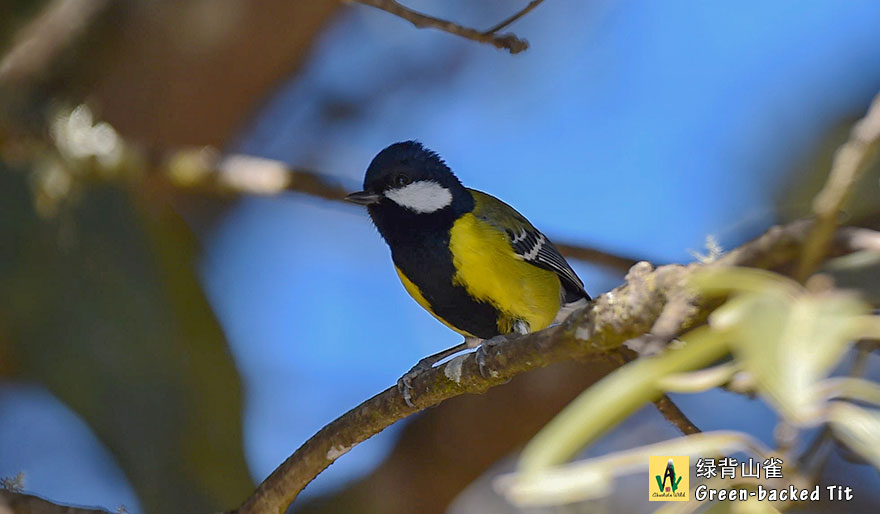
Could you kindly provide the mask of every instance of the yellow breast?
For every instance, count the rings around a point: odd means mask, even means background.
[[[513,323],[519,319],[526,321],[532,331],[543,329],[553,321],[561,305],[560,282],[555,273],[535,266],[524,261],[515,254],[504,234],[488,224],[482,223],[470,212],[457,219],[450,232],[450,249],[456,274],[453,281],[465,287],[471,296],[490,303],[502,313],[497,323],[500,333],[509,333],[513,331]]]

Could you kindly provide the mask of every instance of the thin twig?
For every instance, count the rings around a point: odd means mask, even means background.
[[[545,0],[532,0],[527,6],[515,14],[483,32],[484,35],[491,35],[510,25],[528,13],[542,3]]]
[[[653,402],[660,413],[678,429],[685,435],[700,433],[701,431],[668,396],[665,394]]]
[[[494,32],[484,33],[472,28],[465,27],[456,23],[426,15],[408,8],[394,0],[352,0],[359,3],[380,9],[404,19],[410,22],[418,28],[433,28],[475,41],[492,45],[497,48],[507,50],[512,54],[520,53],[528,48],[528,43],[512,34],[498,34]]]
[[[282,513],[313,478],[356,445],[413,413],[459,395],[481,393],[492,387],[505,383],[514,376],[552,363],[575,358],[582,360],[604,359],[627,340],[649,331],[656,321],[669,297],[684,286],[687,276],[702,265],[669,265],[653,269],[646,263],[640,263],[629,273],[625,284],[599,297],[586,309],[574,313],[562,324],[529,335],[512,337],[506,344],[493,346],[485,351],[487,368],[493,371],[487,379],[482,376],[473,353],[462,355],[418,375],[413,384],[415,409],[406,405],[397,387],[391,387],[344,414],[323,428],[298,449],[266,479],[236,513],[241,514]],[[772,229],[759,238],[727,254],[718,261],[726,265],[756,265],[773,268],[790,262],[798,256],[810,227],[809,223],[797,222]],[[838,231],[834,251],[842,254],[862,249],[849,246],[859,239],[859,229],[844,228]],[[705,305],[690,318],[682,320],[681,330],[685,330],[703,321],[709,310]]]
[[[816,217],[813,232],[806,245],[796,273],[798,280],[803,281],[816,269],[823,258],[835,228],[838,226],[840,213],[855,186],[871,159],[880,140],[880,93],[874,99],[865,116],[853,126],[848,141],[837,150],[834,156],[832,167],[825,185],[813,201],[813,210]]]

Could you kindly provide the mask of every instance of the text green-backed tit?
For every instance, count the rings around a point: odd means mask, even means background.
[[[392,144],[375,156],[366,172],[363,191],[346,196],[346,200],[367,206],[370,217],[389,247],[395,268],[407,292],[425,309],[447,326],[465,337],[464,343],[424,359],[398,382],[404,397],[410,404],[410,381],[416,374],[455,352],[480,345],[483,341],[513,333],[523,334],[542,329],[590,301],[582,282],[549,239],[513,208],[493,196],[464,187],[439,156],[415,141]]]

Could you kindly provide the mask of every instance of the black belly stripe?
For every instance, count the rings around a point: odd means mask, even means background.
[[[452,283],[452,278],[455,274],[451,253],[448,248],[448,242],[437,237],[437,241],[424,241],[418,245],[407,245],[403,248],[397,248],[392,255],[395,264],[420,290],[423,296],[429,303],[434,313],[453,326],[481,338],[486,339],[499,335],[498,323],[499,313],[491,304],[478,301],[469,295],[464,287]]]
[[[449,245],[449,232],[457,216],[449,209],[427,216],[414,214],[389,202],[383,202],[369,207],[371,218],[391,249],[393,262],[409,280],[417,286],[435,314],[456,328],[484,339],[499,335],[498,322],[500,314],[491,304],[478,301],[471,297],[463,287],[452,283],[455,271]]]

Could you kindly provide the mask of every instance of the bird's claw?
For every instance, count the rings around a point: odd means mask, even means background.
[[[398,379],[397,384],[398,389],[402,397],[407,405],[412,408],[416,408],[412,400],[412,382],[420,375],[432,367],[432,363],[427,361],[426,359],[422,359],[406,373]]]
[[[487,362],[488,356],[486,352],[490,347],[498,345],[504,342],[508,339],[503,335],[499,335],[483,341],[477,349],[475,353],[475,359],[482,378],[489,378],[497,374],[497,371],[489,368]]]

